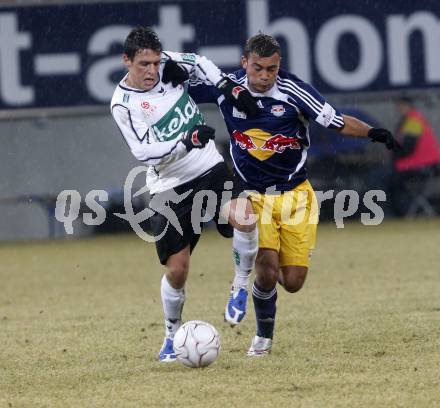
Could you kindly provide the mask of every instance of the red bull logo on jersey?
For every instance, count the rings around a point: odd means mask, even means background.
[[[257,148],[256,144],[252,141],[251,137],[247,134],[239,131],[238,130],[234,130],[232,135],[235,141],[235,144],[238,145],[241,149],[246,150],[252,150],[257,149]]]
[[[274,136],[266,140],[266,141],[261,148],[263,150],[268,150],[273,151],[277,153],[283,153],[287,148],[295,150],[301,149],[301,145],[299,142],[298,138],[294,137],[289,137],[279,134]]]
[[[297,150],[301,150],[301,144],[299,140],[296,136],[285,136],[281,134],[273,135],[260,129],[248,129],[250,130],[243,131],[233,130],[232,137],[238,147],[246,151],[254,157],[262,161],[268,159],[274,154],[278,153],[279,154],[284,152],[288,149]]]

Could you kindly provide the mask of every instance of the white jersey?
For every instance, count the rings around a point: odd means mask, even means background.
[[[152,194],[164,191],[185,183],[204,173],[223,160],[212,140],[207,143],[204,148],[195,148],[187,152],[186,147],[181,141],[185,135],[193,126],[205,123],[202,115],[197,106],[183,86],[179,85],[174,88],[171,83],[165,84],[161,81],[164,64],[168,58],[175,60],[179,65],[187,70],[191,78],[196,78],[208,84],[217,84],[222,78],[221,71],[210,61],[203,57],[193,54],[183,54],[171,52],[163,52],[159,74],[159,81],[151,90],[147,91],[131,88],[125,84],[128,73],[121,81],[116,88],[111,101],[111,113],[132,153],[138,160],[148,165],[149,169],[147,173],[147,186]]]

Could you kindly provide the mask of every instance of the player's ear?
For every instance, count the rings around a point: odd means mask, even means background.
[[[244,56],[242,56],[241,59],[241,63],[243,68],[246,69],[247,69],[248,62],[246,57]]]
[[[131,61],[127,54],[124,53],[122,56],[123,61],[125,65],[129,68],[131,64]]]

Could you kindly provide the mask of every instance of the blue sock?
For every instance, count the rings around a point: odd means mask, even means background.
[[[273,338],[274,325],[275,321],[276,307],[277,293],[276,288],[268,291],[262,289],[254,282],[252,289],[252,294],[257,324],[257,336],[268,338]]]

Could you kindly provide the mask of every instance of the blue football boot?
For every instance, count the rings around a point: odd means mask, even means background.
[[[231,288],[230,298],[226,306],[225,311],[224,317],[225,321],[234,326],[240,323],[243,319],[246,313],[247,305],[247,301],[248,293],[246,289],[242,288],[235,290]]]
[[[173,340],[169,338],[165,337],[164,340],[162,347],[159,353],[159,360],[162,362],[167,362],[165,363],[177,361],[175,360],[177,359],[173,346]]]

